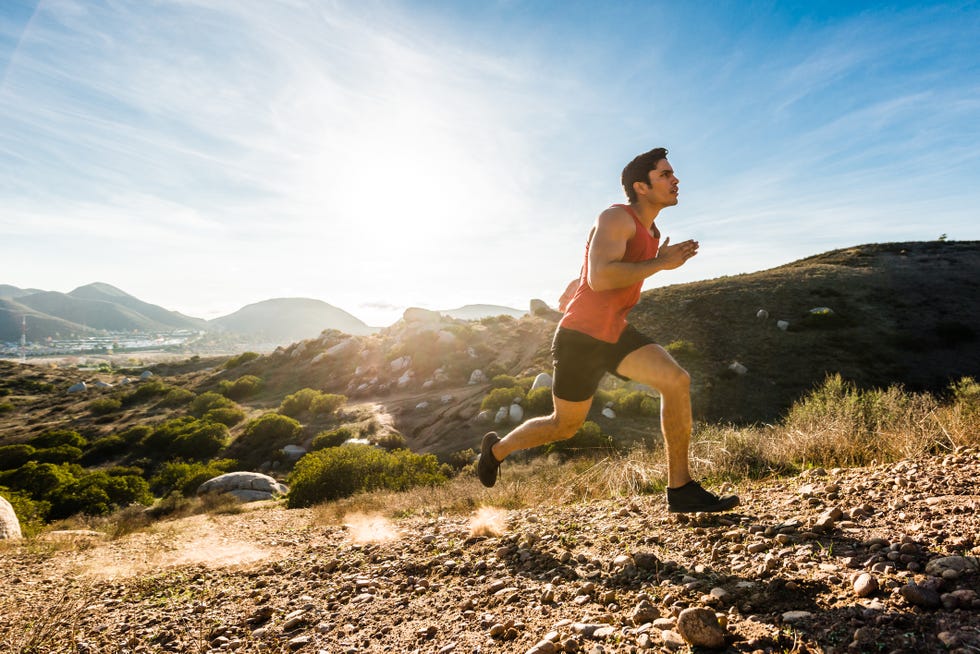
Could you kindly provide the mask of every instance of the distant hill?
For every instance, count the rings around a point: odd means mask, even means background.
[[[0,299],[15,299],[22,296],[40,292],[38,289],[23,289],[7,284],[0,284]]]
[[[500,315],[508,315],[517,318],[527,314],[527,311],[504,306],[479,304],[470,304],[451,310],[439,311],[438,313],[457,319],[464,320],[477,320],[488,317],[492,317]]]
[[[323,330],[334,329],[353,335],[365,335],[378,331],[354,316],[323,301],[303,298],[278,298],[251,304],[229,315],[208,321],[208,328],[233,332],[253,340],[270,343],[285,344],[318,336]]]
[[[73,334],[78,335],[89,335],[97,333],[97,330],[59,318],[53,317],[13,300],[0,298],[0,342],[8,342],[15,343],[20,342],[23,320],[26,316],[30,340],[34,342],[44,341],[49,338],[66,338]]]
[[[197,318],[189,317],[175,311],[167,310],[159,306],[142,301],[108,284],[102,283],[94,283],[74,289],[68,295],[75,298],[86,300],[107,302],[127,308],[152,321],[159,326],[153,329],[170,327],[176,329],[205,329],[207,321]]]

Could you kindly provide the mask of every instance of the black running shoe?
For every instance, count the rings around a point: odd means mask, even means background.
[[[692,480],[685,485],[675,489],[667,488],[668,511],[672,513],[716,512],[727,511],[739,505],[739,498],[735,495],[729,495],[720,497],[704,489],[698,482]]]
[[[495,432],[488,432],[483,438],[481,446],[481,452],[477,464],[477,470],[480,481],[486,487],[493,487],[497,479],[500,463],[494,456],[492,452],[492,446],[501,440]]]

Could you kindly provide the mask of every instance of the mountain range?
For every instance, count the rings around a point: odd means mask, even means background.
[[[354,335],[366,335],[378,330],[345,311],[320,300],[305,298],[275,298],[248,305],[228,315],[209,320],[188,316],[141,300],[109,284],[97,282],[80,287],[66,293],[0,284],[0,343],[19,343],[25,317],[29,342],[93,336],[110,332],[131,332],[154,333],[188,330],[239,336],[251,343],[286,344],[319,335],[323,330],[333,329]],[[442,312],[454,318],[473,319],[502,314],[517,317],[526,313],[513,308],[493,305],[467,305],[463,307]]]

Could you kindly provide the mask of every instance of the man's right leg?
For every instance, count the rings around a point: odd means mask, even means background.
[[[550,416],[528,419],[502,439],[498,440],[495,433],[491,432],[485,436],[481,448],[481,454],[477,466],[479,478],[485,486],[492,487],[496,482],[499,465],[502,460],[515,451],[527,449],[572,437],[584,422],[592,402],[592,398],[577,402],[563,400],[553,395],[554,411]]]

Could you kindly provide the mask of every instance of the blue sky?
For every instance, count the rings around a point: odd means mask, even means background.
[[[472,302],[525,307],[534,296],[553,303],[580,266],[585,238],[597,213],[623,198],[618,175],[634,154],[663,145],[680,180],[680,204],[661,213],[657,225],[674,241],[698,238],[702,251],[682,269],[654,275],[648,287],[762,270],[827,250],[872,242],[980,238],[980,4],[789,2],[499,2],[258,0],[44,0],[0,2],[0,284],[65,291],[98,280],[165,307],[208,319],[271,297],[314,297],[343,308],[372,324],[389,325],[409,305],[443,310]]]

